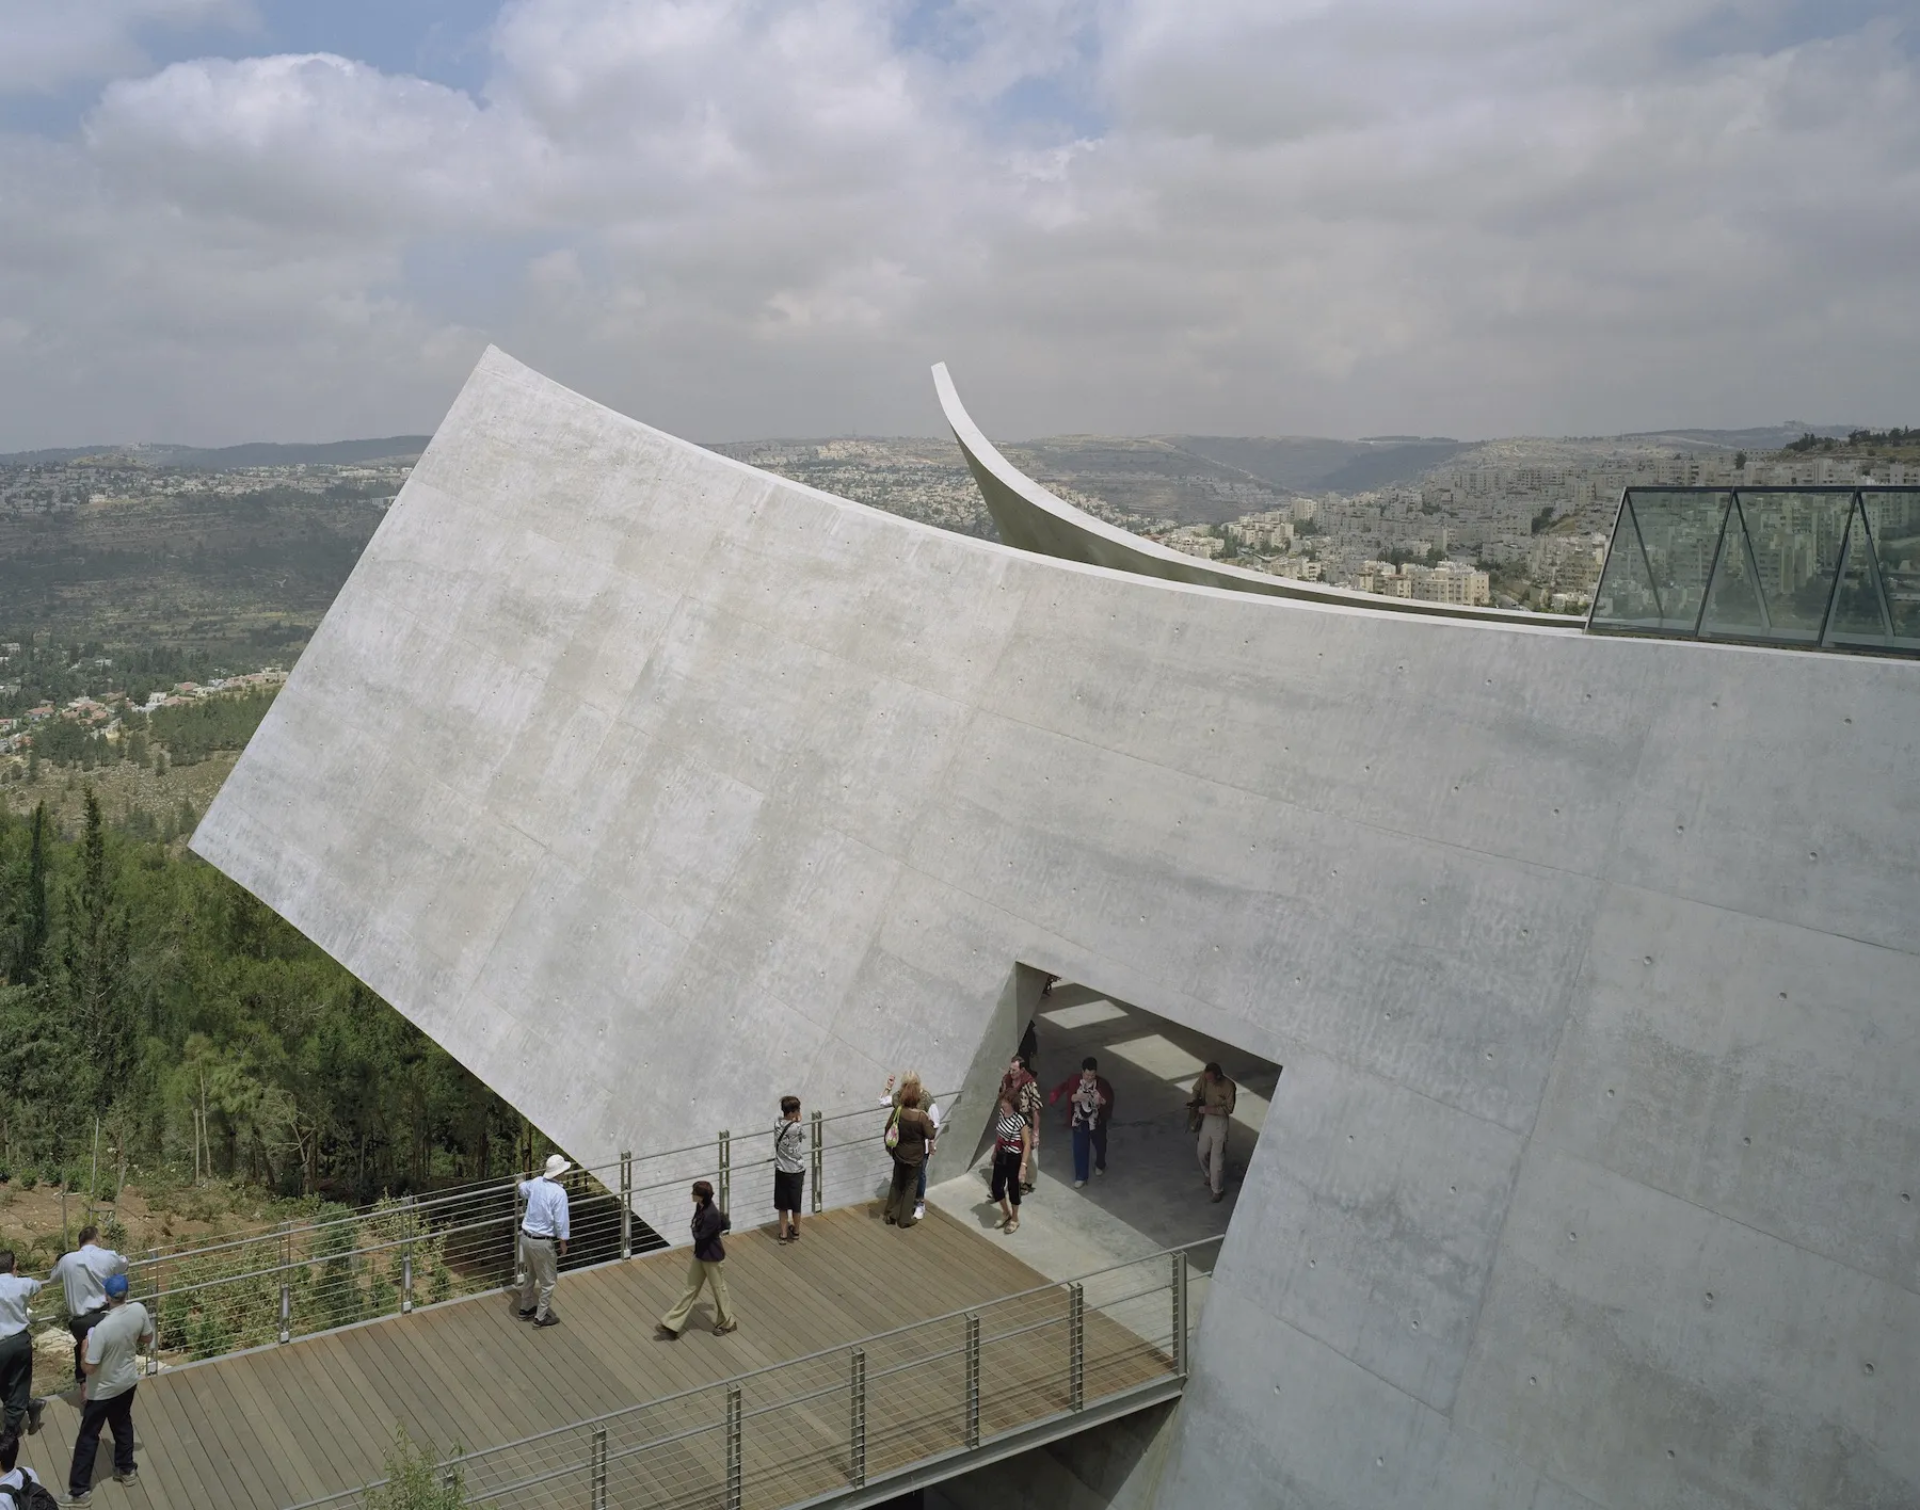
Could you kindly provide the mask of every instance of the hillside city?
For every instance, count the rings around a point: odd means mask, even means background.
[[[64,605],[100,599],[51,629],[29,621],[0,623],[0,696],[0,783],[27,780],[41,757],[85,767],[127,758],[137,733],[140,759],[161,769],[167,756],[151,717],[162,710],[274,688],[410,471],[413,455],[346,462],[206,467],[187,455],[125,451],[0,459],[0,564],[57,582],[42,601]],[[1764,455],[1669,437],[1448,443],[1224,442],[1193,438],[1063,437],[1006,446],[1007,457],[1071,504],[1176,550],[1266,573],[1389,597],[1576,614],[1590,606],[1623,489],[1683,485],[1813,486],[1920,483],[1920,459],[1833,453],[1837,440],[1812,436]],[[993,539],[994,527],[955,446],[947,439],[845,439],[721,444],[713,449],[776,474],[943,529]],[[170,573],[170,595],[156,613],[180,618],[165,628],[111,608]],[[318,540],[305,601],[292,605],[287,583]],[[1370,487],[1315,486],[1315,466],[1331,481],[1388,472]],[[203,639],[198,653],[175,642]]]

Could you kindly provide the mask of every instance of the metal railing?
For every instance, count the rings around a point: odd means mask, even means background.
[[[1184,1380],[1190,1354],[1189,1272],[1193,1253],[1223,1241],[1217,1236],[859,1339],[845,1345],[445,1460],[439,1466],[459,1477],[466,1504],[506,1503],[566,1510],[679,1510],[802,1505],[897,1479],[992,1449],[997,1441],[1071,1429],[1090,1412],[1140,1396],[1164,1396]],[[385,1480],[301,1503],[292,1510],[346,1510],[374,1502]]]
[[[130,1296],[146,1304],[158,1334],[147,1368],[157,1372],[162,1358],[204,1360],[518,1283],[519,1175],[421,1195],[387,1199],[342,1215],[254,1228],[199,1244],[129,1256]],[[728,1129],[699,1144],[572,1170],[564,1178],[569,1194],[571,1238],[560,1268],[572,1270],[688,1243],[691,1183],[709,1180],[723,1209],[731,1210],[736,1180],[744,1197],[771,1210],[772,1118],[763,1129],[737,1137]],[[884,1193],[892,1165],[883,1137],[888,1108],[876,1104],[809,1118],[809,1201],[813,1213]],[[65,1312],[36,1313],[35,1324],[58,1321]],[[956,1094],[937,1098],[944,1110],[959,1100]]]

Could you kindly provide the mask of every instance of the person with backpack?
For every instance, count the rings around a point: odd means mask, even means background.
[[[18,1464],[19,1442],[17,1435],[10,1432],[0,1436],[0,1500],[4,1500],[4,1510],[58,1510],[58,1500],[30,1469]]]
[[[807,1135],[801,1123],[801,1102],[797,1096],[787,1095],[780,1100],[781,1118],[774,1127],[774,1198],[779,1226],[778,1243],[790,1244],[799,1241],[798,1221],[803,1198],[806,1173]]]
[[[29,1308],[32,1299],[43,1287],[40,1281],[17,1274],[16,1256],[11,1250],[0,1250],[0,1409],[0,1436],[18,1438],[24,1422],[29,1435],[39,1432],[43,1403],[32,1395],[33,1354]]]
[[[114,1481],[130,1486],[138,1482],[132,1409],[138,1378],[138,1349],[152,1346],[156,1335],[148,1312],[141,1303],[128,1301],[128,1280],[124,1274],[114,1274],[102,1282],[109,1310],[87,1333],[83,1362],[86,1374],[81,1419],[70,1462],[68,1505],[89,1504],[97,1448],[103,1426],[111,1428],[114,1448]]]
[[[89,1224],[79,1231],[79,1247],[58,1258],[49,1277],[62,1285],[70,1320],[67,1325],[75,1343],[75,1382],[84,1382],[83,1354],[88,1332],[109,1310],[104,1288],[106,1278],[127,1273],[129,1263],[124,1256],[99,1244],[99,1228]]]
[[[910,1073],[903,1079],[883,1137],[893,1160],[893,1175],[883,1209],[887,1224],[908,1228],[915,1224],[916,1191],[920,1175],[937,1139],[938,1126],[921,1106],[925,1096],[918,1075]]]
[[[730,1229],[730,1217],[715,1204],[713,1186],[703,1179],[692,1184],[694,1212],[692,1220],[693,1255],[686,1286],[679,1300],[659,1322],[658,1333],[669,1340],[677,1340],[704,1285],[712,1287],[715,1313],[714,1335],[723,1336],[737,1329],[724,1275],[725,1249],[722,1238]]]

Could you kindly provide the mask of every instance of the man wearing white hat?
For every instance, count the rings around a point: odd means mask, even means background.
[[[518,1187],[525,1204],[519,1236],[523,1280],[518,1315],[542,1327],[558,1324],[559,1318],[551,1311],[551,1300],[557,1280],[557,1255],[565,1255],[570,1234],[568,1198],[559,1178],[573,1166],[557,1152],[547,1158],[541,1177],[524,1180]]]

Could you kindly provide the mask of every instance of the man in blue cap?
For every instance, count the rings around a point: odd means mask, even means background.
[[[112,1274],[102,1283],[109,1310],[87,1333],[83,1362],[86,1377],[81,1420],[72,1455],[67,1504],[89,1504],[95,1459],[103,1424],[111,1429],[114,1447],[114,1480],[128,1486],[137,1482],[132,1405],[138,1379],[137,1354],[142,1347],[151,1348],[156,1337],[148,1311],[141,1303],[128,1301],[129,1284],[126,1274]]]

